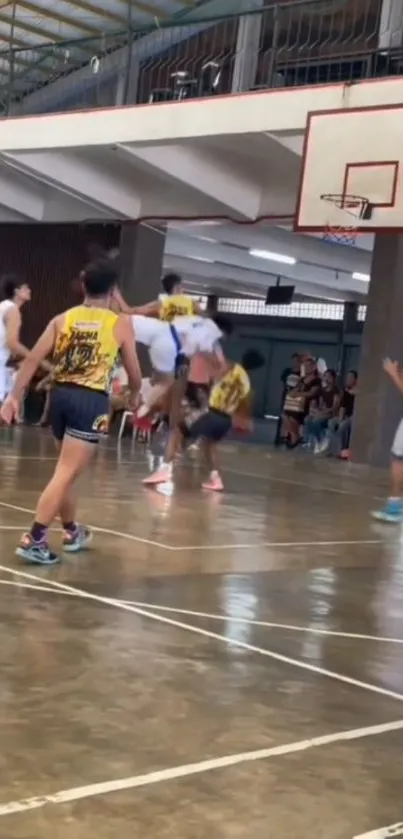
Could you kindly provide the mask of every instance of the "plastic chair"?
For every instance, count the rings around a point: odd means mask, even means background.
[[[130,421],[132,426],[132,440],[137,441],[142,436],[143,440],[147,445],[150,442],[153,425],[152,420],[148,417],[144,417],[138,418],[133,411],[124,411],[122,417],[118,434],[118,442],[121,441],[127,422]]]

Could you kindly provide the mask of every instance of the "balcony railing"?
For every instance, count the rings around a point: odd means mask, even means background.
[[[401,75],[403,66],[402,32],[389,32],[389,23],[381,16],[382,0],[282,0],[259,10],[218,18],[201,17],[202,9],[185,14],[180,23],[159,25],[158,20],[153,28],[109,33],[103,37],[21,49],[13,47],[12,36],[9,50],[0,52],[0,74],[2,78],[2,115],[25,112],[31,113],[173,100],[235,93],[243,90],[354,81],[371,77]]]

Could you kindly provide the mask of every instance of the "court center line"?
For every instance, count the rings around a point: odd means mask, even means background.
[[[263,656],[290,666],[319,675],[402,702],[403,694],[344,675],[301,660],[297,659],[218,633],[198,627],[158,614],[137,606],[133,606],[116,599],[102,596],[53,580],[47,579],[46,582],[49,586],[75,594],[79,597],[108,605],[177,629],[183,630],[191,633],[222,642],[230,646]],[[39,576],[1,565],[0,570],[20,578],[38,582]]]
[[[124,790],[139,788],[184,778],[222,769],[305,751],[338,742],[349,742],[368,737],[380,735],[403,729],[403,720],[396,721],[362,728],[338,732],[268,748],[228,755],[173,767],[111,781],[106,781],[58,791],[52,794],[6,802],[0,806],[0,817],[7,816],[52,805],[60,805],[97,796],[120,792]],[[384,839],[383,835],[375,838]]]
[[[165,606],[138,601],[119,599],[119,602],[129,605],[165,612],[228,622],[282,630],[300,633],[309,633],[327,636],[339,637],[356,640],[363,640],[402,645],[403,639],[390,636],[380,636],[365,634],[322,629],[309,626],[294,625],[268,621],[261,621],[237,617],[230,615],[221,615]],[[16,580],[8,580],[0,579],[0,585],[15,587],[21,589],[35,590],[53,594],[60,594],[65,596],[78,597],[75,594],[49,587],[45,584],[41,585],[22,583]]]
[[[95,532],[99,532],[119,538],[122,538],[130,541],[134,541],[140,543],[170,551],[175,550],[171,546],[143,537],[139,537],[126,532],[116,531],[112,529],[104,528],[90,524],[87,525]],[[35,511],[31,509],[10,503],[0,501],[0,507],[34,515]]]

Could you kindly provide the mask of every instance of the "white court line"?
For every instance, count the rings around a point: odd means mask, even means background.
[[[23,529],[21,526],[17,526],[5,525],[1,524],[0,527],[0,531],[17,531],[21,532],[22,528]]]
[[[293,542],[286,542],[282,541],[278,542],[242,543],[211,545],[172,546],[170,550],[183,551],[188,551],[238,549],[250,549],[263,547],[284,548],[317,547],[333,547],[344,546],[375,545],[384,544],[386,540],[376,539],[365,539],[361,540],[339,540],[317,541]]]
[[[397,644],[403,644],[403,639],[394,637],[382,636],[322,629],[309,626],[293,625],[269,621],[262,621],[237,617],[230,615],[222,615],[189,610],[158,605],[139,601],[123,600],[122,602],[148,609],[172,613],[180,614],[192,617],[198,617],[215,620],[283,630],[304,633],[309,633],[328,636],[340,637],[350,639],[375,641],[379,642]],[[6,581],[0,580],[0,584]]]
[[[136,536],[130,533],[117,531],[111,529],[99,527],[91,524],[87,524],[93,531],[102,533],[116,537],[148,545],[166,550],[175,550],[172,546],[145,538]],[[31,509],[13,504],[0,501],[0,507],[26,513],[32,515],[36,512]]]
[[[381,636],[322,629],[309,626],[302,626],[240,618],[229,615],[221,615],[152,604],[141,601],[123,600],[119,599],[119,602],[129,605],[165,612],[228,622],[303,633],[309,633],[327,636],[332,636],[358,640],[364,640],[395,644],[403,644],[403,639],[389,636]],[[42,591],[53,594],[60,594],[77,598],[76,594],[49,587],[45,584],[37,585],[19,582],[15,580],[8,580],[0,579],[0,585],[10,586],[23,589]]]
[[[403,720],[325,735],[268,748],[223,756],[155,771],[144,774],[62,790],[52,794],[12,801],[0,805],[0,817],[37,809],[50,805],[59,805],[98,796],[157,784],[243,764],[305,751],[338,742],[352,741],[403,729]]]
[[[384,540],[360,540],[296,542],[267,542],[251,544],[241,543],[218,545],[181,546],[171,545],[151,540],[144,537],[139,537],[129,533],[123,532],[88,524],[92,530],[128,540],[134,541],[170,551],[210,550],[231,549],[249,549],[264,547],[281,548],[318,547],[373,545],[384,544]],[[0,507],[34,515],[35,511],[31,509],[10,503],[0,501]]]
[[[374,830],[355,836],[354,839],[391,839],[394,837],[403,835],[403,823],[397,823],[392,825]]]
[[[80,597],[120,609],[177,629],[181,629],[197,635],[219,641],[231,646],[264,656],[273,660],[319,675],[393,699],[403,702],[403,694],[332,671],[264,648],[208,630],[181,622],[136,606],[130,605],[119,600],[102,596],[53,580],[47,579],[46,584],[53,588],[71,593]],[[23,572],[7,566],[0,565],[0,571],[12,574],[18,578],[38,582],[38,576],[27,572]]]
[[[305,490],[322,491],[320,492],[326,491],[338,494],[357,497],[357,491],[347,490],[325,485],[318,485],[308,484],[303,481],[297,481],[280,477],[268,475],[262,475],[254,472],[242,471],[225,467],[224,472],[242,476],[250,477],[271,482],[275,482],[287,484],[304,488]],[[364,495],[363,498],[370,500],[385,500],[384,496],[369,496]]]

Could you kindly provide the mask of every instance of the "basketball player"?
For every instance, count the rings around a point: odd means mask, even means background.
[[[19,403],[22,392],[32,378],[37,368],[47,356],[53,355],[53,386],[50,399],[50,423],[60,452],[53,476],[40,497],[36,509],[35,520],[29,532],[23,535],[16,553],[26,561],[42,565],[51,565],[60,560],[49,548],[47,534],[53,520],[59,513],[63,528],[63,550],[76,553],[88,545],[92,535],[88,528],[76,523],[76,501],[73,490],[76,479],[87,467],[94,455],[100,435],[107,423],[109,382],[118,351],[128,375],[128,380],[133,402],[141,384],[141,375],[134,343],[132,324],[127,316],[117,315],[109,308],[117,279],[116,270],[110,262],[100,260],[87,267],[83,279],[86,294],[83,304],[70,309],[52,320],[21,366],[11,393],[0,410],[0,417],[9,424],[18,413]]]
[[[0,403],[2,403],[12,386],[13,371],[11,365],[11,356],[16,360],[24,358],[29,354],[29,350],[20,342],[21,316],[21,307],[30,300],[31,294],[29,286],[14,275],[4,277],[2,284],[2,294],[4,298],[0,304]]]
[[[161,282],[162,284],[163,292],[157,300],[138,307],[128,307],[119,291],[115,296],[122,312],[134,315],[142,315],[148,317],[158,318],[163,321],[171,323],[176,317],[192,316],[195,315],[203,315],[200,307],[189,294],[184,293],[182,281],[180,276],[173,273],[169,273],[164,276]]]
[[[197,353],[202,353],[214,364],[219,366],[223,361],[223,355],[220,346],[220,339],[230,328],[225,318],[217,316],[215,320],[198,316],[178,317],[171,323],[140,315],[131,315],[135,341],[147,347],[152,368],[158,375],[161,381],[152,388],[146,401],[139,412],[139,416],[144,416],[152,411],[153,407],[166,396],[174,381],[175,374],[184,360],[188,361]]]
[[[251,385],[248,373],[264,365],[264,359],[256,350],[249,350],[244,355],[240,364],[227,361],[225,371],[218,379],[211,389],[207,410],[188,426],[181,424],[179,433],[188,441],[201,440],[206,463],[209,470],[209,480],[202,484],[203,489],[221,492],[224,488],[217,461],[217,445],[229,432],[233,426],[243,430],[251,430],[252,422],[250,417],[252,400]],[[172,434],[168,444],[164,462],[156,472],[144,479],[143,483],[148,486],[169,482],[172,476],[172,463],[181,441]]]
[[[373,511],[372,516],[377,520],[389,523],[401,523],[403,520],[403,420],[401,420],[396,431],[391,450],[390,483],[390,494],[382,508],[378,511]],[[383,365],[385,371],[389,376],[399,391],[403,393],[403,372],[399,367],[398,363],[386,358]]]

